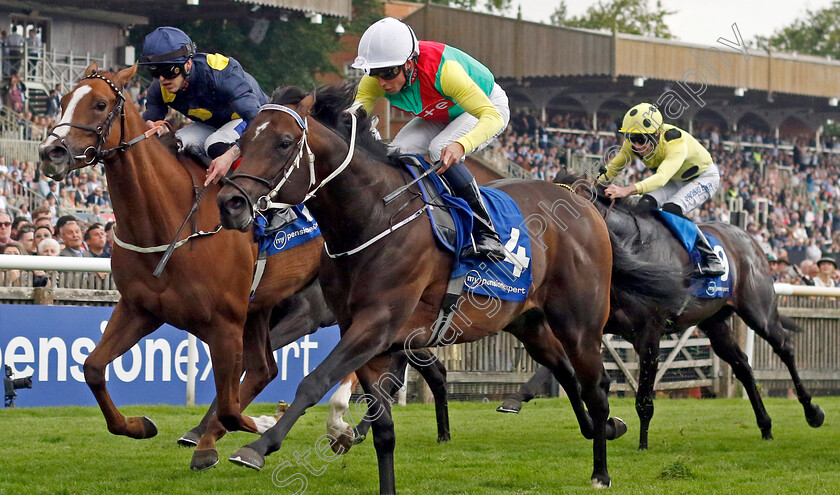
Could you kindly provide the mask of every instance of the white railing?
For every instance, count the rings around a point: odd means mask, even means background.
[[[76,272],[111,273],[111,260],[107,258],[84,258],[53,256],[0,255],[0,270],[34,270]],[[188,336],[188,368],[186,386],[186,405],[195,405],[195,387],[197,371],[196,363],[198,358],[197,339],[191,332]]]

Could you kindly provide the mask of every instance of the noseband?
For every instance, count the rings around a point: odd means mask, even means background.
[[[98,138],[96,146],[88,146],[82,155],[73,156],[74,159],[83,159],[88,166],[98,162],[101,162],[105,155],[116,150],[123,150],[131,145],[124,142],[125,115],[124,108],[125,98],[119,89],[115,86],[113,82],[101,75],[94,73],[82,78],[82,80],[91,79],[99,79],[105,81],[117,96],[117,102],[103,121],[96,127],[70,122],[57,124],[49,135],[57,138],[66,149],[70,149],[64,139],[55,133],[55,130],[62,126],[67,126],[72,128],[76,128],[95,133]],[[102,149],[110,134],[113,124],[116,118],[119,114],[121,121],[121,128],[120,145],[114,148],[103,150]]]
[[[325,185],[343,171],[349,164],[353,157],[355,146],[357,119],[354,112],[348,112],[352,119],[349,148],[348,154],[343,162],[327,177],[315,187],[316,179],[314,166],[315,157],[309,145],[307,136],[308,130],[308,119],[302,117],[294,110],[286,106],[268,103],[260,108],[260,112],[267,111],[280,111],[292,116],[302,131],[302,135],[298,144],[298,152],[291,164],[291,159],[285,163],[271,181],[249,174],[235,174],[228,178],[223,179],[224,183],[230,185],[239,191],[247,201],[253,217],[262,216],[265,211],[272,209],[287,208],[295,205],[274,202],[273,200],[294,171],[299,167],[305,151],[308,159],[310,176],[309,189],[301,203],[302,204],[315,196],[316,191]],[[234,180],[243,178],[254,181],[266,187],[270,191],[255,201],[251,200],[250,195],[239,185]],[[282,173],[282,178],[273,187],[272,184]]]

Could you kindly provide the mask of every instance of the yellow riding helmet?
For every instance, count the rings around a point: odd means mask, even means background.
[[[657,132],[662,128],[663,122],[663,117],[659,110],[653,105],[649,103],[640,103],[629,110],[625,115],[623,119],[622,126],[618,131],[622,133],[634,133],[653,134]]]

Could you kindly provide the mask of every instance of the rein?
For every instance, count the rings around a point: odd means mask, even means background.
[[[165,129],[172,130],[166,121],[156,121],[154,126],[131,140],[125,142],[125,98],[122,93],[111,80],[97,73],[93,73],[81,79],[99,79],[107,83],[114,92],[117,98],[117,102],[103,121],[96,127],[71,122],[59,123],[49,135],[55,137],[66,149],[70,149],[64,139],[55,133],[55,129],[61,126],[66,126],[95,133],[98,137],[96,146],[90,146],[80,155],[72,156],[77,160],[84,160],[86,165],[91,165],[102,162],[106,156],[114,152],[125,152],[132,146],[154,135],[161,135]],[[120,240],[114,230],[114,242],[123,249],[139,253],[147,253],[166,252],[153,273],[155,277],[159,277],[174,250],[183,245],[191,239],[216,234],[221,230],[222,226],[218,225],[215,230],[210,232],[196,231],[182,240],[178,240],[184,228],[197,209],[200,202],[204,196],[207,188],[203,188],[197,195],[190,211],[170,244],[147,247],[140,247]],[[118,114],[120,118],[120,144],[112,148],[102,150]]]
[[[308,118],[303,118],[294,110],[286,106],[268,103],[260,108],[260,112],[267,111],[278,111],[283,112],[293,117],[302,132],[298,147],[298,152],[293,162],[284,164],[275,179],[285,170],[285,173],[277,184],[272,187],[271,182],[261,177],[240,173],[224,179],[224,183],[232,186],[242,194],[248,203],[253,215],[263,216],[264,212],[271,209],[289,208],[296,205],[272,202],[293,172],[300,167],[300,162],[306,150],[310,176],[309,189],[301,203],[302,204],[314,197],[317,191],[336,177],[351,163],[355,149],[357,121],[355,113],[348,112],[352,119],[349,148],[348,153],[343,162],[329,175],[316,186],[315,163],[315,157],[309,145],[308,138]],[[268,188],[269,192],[253,202],[242,187],[235,183],[235,179],[242,179],[242,178],[254,181]]]

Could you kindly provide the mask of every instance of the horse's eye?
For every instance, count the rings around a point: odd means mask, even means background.
[[[96,103],[96,110],[100,111],[104,111],[107,107],[107,106],[106,102],[102,101]]]
[[[278,148],[283,150],[287,149],[292,145],[292,141],[288,140],[284,140],[278,143]]]

